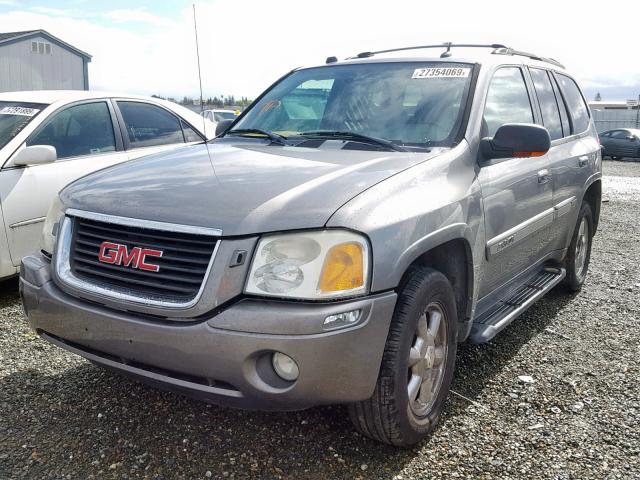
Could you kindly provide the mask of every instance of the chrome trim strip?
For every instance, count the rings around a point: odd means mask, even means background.
[[[554,220],[554,208],[550,208],[523,222],[515,226],[490,240],[487,244],[487,257],[494,255],[507,248],[515,244],[539,230],[551,224]]]
[[[37,218],[31,219],[14,223],[10,225],[10,228],[15,228],[43,222],[46,220],[46,217],[39,217]]]
[[[517,243],[526,237],[547,226],[562,216],[570,212],[574,208],[577,198],[573,196],[557,204],[552,208],[548,209],[533,217],[515,226],[503,233],[491,239],[487,244],[487,257],[494,255],[507,248]]]
[[[105,218],[113,218],[106,215],[92,214],[92,217],[85,215],[89,212],[80,212],[82,215],[76,215],[77,210],[68,209],[59,230],[54,259],[57,276],[62,282],[73,289],[110,300],[139,305],[160,307],[168,309],[187,309],[196,305],[202,295],[213,265],[221,240],[217,240],[199,290],[194,298],[186,302],[175,302],[151,296],[142,296],[94,284],[78,278],[72,273],[70,265],[70,257],[73,222],[70,215],[96,219],[106,222]],[[205,230],[210,231],[221,232],[220,230],[176,225],[158,222],[149,222],[149,224],[142,220],[136,220],[132,223],[125,223],[123,217],[112,217],[117,219],[117,224],[135,226],[144,228],[151,224],[154,229],[160,228],[159,225],[165,225],[164,230],[185,233],[195,233],[193,229],[199,229],[197,233],[201,233]]]
[[[66,215],[85,218],[93,220],[116,224],[126,226],[161,230],[179,233],[186,233],[208,235],[222,237],[222,230],[213,228],[197,226],[186,225],[139,219],[102,214],[70,208],[65,211]]]
[[[554,206],[555,214],[556,219],[570,212],[575,205],[577,200],[575,196],[573,196],[561,202]]]

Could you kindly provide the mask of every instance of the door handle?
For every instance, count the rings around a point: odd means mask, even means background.
[[[551,174],[548,169],[544,169],[537,172],[538,182],[539,184],[543,184],[548,183],[551,179]]]
[[[587,165],[589,161],[589,156],[587,155],[583,155],[578,158],[578,163],[579,167],[583,167]]]

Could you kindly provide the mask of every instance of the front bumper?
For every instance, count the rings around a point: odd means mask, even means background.
[[[120,311],[74,297],[62,291],[51,279],[51,265],[41,254],[23,259],[20,280],[20,291],[30,324],[44,339],[95,362],[156,385],[185,393],[209,402],[250,409],[273,410],[297,410],[317,405],[360,401],[370,397],[374,389],[390,322],[396,302],[396,294],[391,292],[343,302],[311,303],[243,299],[222,311],[190,322],[170,322],[132,312]],[[300,374],[296,382],[285,382],[275,375],[270,360],[273,351],[284,352],[297,362]],[[360,308],[362,320],[353,327],[327,332],[320,331],[322,323],[328,315]]]

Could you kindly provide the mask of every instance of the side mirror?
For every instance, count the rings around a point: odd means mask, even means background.
[[[633,141],[637,138],[633,135],[630,135],[625,138],[630,141]]]
[[[480,148],[483,159],[487,161],[493,159],[538,157],[547,153],[550,148],[550,137],[546,128],[542,126],[531,124],[517,124],[505,124],[500,127],[493,137],[489,137],[481,139]]]
[[[19,166],[36,165],[46,164],[55,162],[57,159],[57,153],[55,147],[48,145],[32,145],[24,148],[17,153],[13,159],[13,165]]]
[[[226,120],[222,120],[217,123],[215,133],[216,137],[219,136],[227,131],[230,126],[234,123],[234,120],[228,119]]]

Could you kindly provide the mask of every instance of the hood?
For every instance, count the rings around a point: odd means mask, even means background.
[[[365,151],[332,149],[325,147],[321,149],[257,144],[253,141],[235,143],[219,142],[183,148],[126,162],[83,177],[66,187],[60,195],[65,206],[82,210],[125,217],[221,229],[224,236],[243,235],[284,230],[322,227],[333,213],[352,198],[373,185],[403,170],[437,155],[437,149],[430,153]]]

